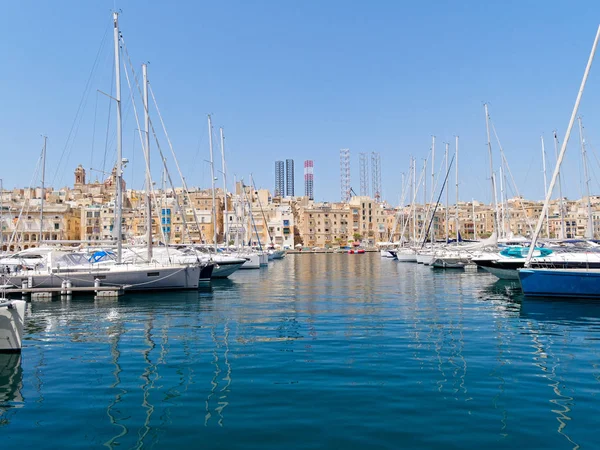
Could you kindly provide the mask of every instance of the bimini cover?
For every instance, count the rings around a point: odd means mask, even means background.
[[[502,256],[516,258],[522,258],[526,257],[529,251],[529,247],[519,246],[511,246],[513,247],[508,247],[502,250],[500,253]],[[553,251],[547,248],[536,247],[534,251],[534,257],[544,257],[550,255]]]
[[[115,253],[103,250],[98,250],[93,253],[89,258],[89,262],[94,263],[96,263],[106,259],[112,259]]]

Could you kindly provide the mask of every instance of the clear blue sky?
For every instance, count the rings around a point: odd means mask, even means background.
[[[346,1],[192,1],[163,2],[111,1],[18,1],[4,4],[0,41],[3,69],[0,73],[0,156],[3,162],[0,174],[6,187],[28,187],[41,146],[41,133],[49,135],[47,180],[56,186],[72,184],[72,172],[78,163],[101,170],[106,142],[109,100],[95,90],[110,92],[112,69],[111,11],[115,6],[123,11],[119,23],[135,67],[148,60],[150,79],[189,185],[207,187],[209,179],[206,113],[212,113],[216,132],[225,126],[229,178],[254,176],[258,187],[274,188],[274,160],[292,158],[296,160],[296,191],[303,193],[303,160],[314,159],[316,200],[339,200],[339,148],[352,149],[352,186],[359,191],[358,152],[381,152],[384,199],[396,204],[400,193],[400,173],[407,171],[410,154],[422,160],[428,152],[432,134],[437,136],[438,159],[444,143],[460,135],[460,198],[490,201],[483,101],[487,103],[518,185],[524,196],[539,199],[543,196],[539,134],[544,133],[549,157],[553,155],[552,130],[556,127],[562,140],[600,17],[600,4],[596,1],[567,2],[547,1],[458,2]],[[600,193],[600,137],[596,125],[600,119],[600,61],[595,61],[581,107],[590,149],[593,192]],[[123,78],[124,152],[131,162],[126,174],[129,186],[142,187],[143,163],[125,78]],[[578,197],[582,190],[578,134],[571,136],[562,190],[568,197]],[[67,140],[93,64],[99,51],[98,63],[71,139]],[[108,161],[114,158],[114,114],[108,132]],[[158,158],[153,155],[154,179],[159,181]],[[499,166],[498,146],[494,145],[495,166]]]

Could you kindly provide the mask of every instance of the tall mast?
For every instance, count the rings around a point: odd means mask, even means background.
[[[542,154],[543,175],[544,177],[544,198],[547,194],[547,183],[546,160],[546,156],[544,140],[543,136],[541,136]],[[546,235],[548,239],[550,238],[549,223],[549,214],[547,209],[546,214]]]
[[[162,189],[161,202],[161,227],[165,231],[163,232],[165,239],[167,246],[170,241],[170,221],[168,221],[169,226],[166,228],[167,223],[163,223],[163,219],[166,215],[166,170],[164,167],[162,171],[161,182]],[[164,222],[167,222],[166,217]],[[169,213],[169,219],[171,216]]]
[[[564,208],[562,190],[562,177],[559,171],[558,178],[559,195],[560,229],[560,234],[559,239],[566,239],[566,233],[564,212]],[[557,160],[559,155],[558,150],[558,139],[556,129],[554,132],[554,142],[555,156]]]
[[[229,234],[228,217],[227,210],[228,212],[227,199],[227,185],[226,172],[224,142],[225,139],[223,127],[220,127],[220,131],[221,151],[223,182],[224,198],[224,237],[225,245],[229,245]]]
[[[408,185],[405,185],[405,173],[403,172],[401,173],[403,189],[403,194],[405,194],[408,189]],[[400,230],[404,230],[403,226],[405,222],[405,218],[403,212],[400,217]],[[394,236],[396,232],[396,227],[393,227],[391,235],[390,242],[394,243]],[[403,209],[404,202],[404,201],[400,203],[399,207]],[[400,245],[403,245],[402,244],[401,240],[405,237],[399,236]],[[409,177],[411,176],[410,174]]]
[[[486,121],[487,145],[488,149],[491,184],[491,192],[493,204],[493,221],[494,231],[498,234],[498,209],[496,199],[496,190],[494,174],[493,167],[493,157],[491,145],[489,123],[489,116],[487,103],[485,103],[484,106]]]
[[[500,193],[501,215],[500,220],[501,226],[500,237],[506,237],[505,209],[505,199],[504,184],[504,180],[503,165],[501,160],[501,164],[499,168],[500,186]]]
[[[423,196],[424,204],[423,202],[423,207],[425,210],[427,203],[427,175],[426,177],[427,169],[427,159],[424,159],[423,162],[424,166],[423,167],[423,172],[424,176],[422,177],[423,179],[423,190],[424,188]]]
[[[208,117],[209,146],[210,152],[211,180],[212,200],[213,231],[213,236],[215,253],[217,253],[218,248],[217,239],[217,226],[216,207],[215,186],[214,163],[213,151],[212,132],[212,123],[210,113]]]
[[[145,125],[145,146],[144,151],[146,163],[146,217],[146,225],[147,259],[150,263],[152,259],[152,214],[151,191],[152,187],[151,182],[150,166],[149,131],[149,112],[148,89],[147,64],[142,64],[143,86],[143,96]]]
[[[456,194],[455,217],[456,241],[457,246],[459,243],[459,182],[458,159],[458,145],[459,137],[455,135],[455,159],[456,163],[455,167],[456,189]]]
[[[413,245],[416,245],[416,207],[415,203],[417,186],[416,188],[417,181],[416,176],[416,160],[413,156],[412,160],[412,164],[413,180],[412,184],[413,190],[412,194],[413,224]]]
[[[475,202],[473,198],[472,200],[472,208],[473,226],[473,239],[476,240],[477,240],[477,230],[475,218]]]
[[[585,143],[585,139],[583,135],[583,129],[581,117],[577,118],[579,123],[580,141],[582,153],[582,157],[586,187],[587,203],[587,228],[585,234],[585,239],[593,239],[594,235],[591,206],[590,191],[589,185],[590,179],[588,173],[587,157],[587,153]]]
[[[446,195],[445,218],[445,226],[446,240],[446,244],[448,243],[449,237],[449,225],[448,221],[449,217],[449,213],[448,209],[449,205],[449,189],[446,189]],[[445,162],[446,174],[448,171],[448,155],[449,143],[445,143]]]
[[[43,220],[45,189],[45,174],[46,158],[46,154],[47,136],[43,136],[42,164],[41,185],[41,190],[40,213],[40,230],[39,234],[38,245],[41,245],[42,240],[43,236]]]
[[[591,67],[600,37],[600,25],[597,31],[579,90],[561,149],[560,153],[558,156],[556,166],[550,183],[549,190],[546,196],[543,208],[536,227],[525,263],[525,267],[529,267],[534,252],[535,246],[543,224],[543,217],[547,210],[555,183],[560,171],[560,167],[565,155],[567,146],[572,128],[578,111],[579,106]]]
[[[435,194],[435,168],[434,164],[435,160],[435,136],[432,136],[432,149],[431,172],[431,180],[432,178],[431,187],[431,203],[433,203],[433,199]],[[435,240],[435,227],[431,233],[431,243],[433,247]],[[435,219],[432,215],[432,221]],[[425,221],[424,224],[425,226]]]
[[[113,230],[117,238],[117,263],[122,263],[122,209],[123,205],[122,180],[122,165],[123,161],[122,150],[122,127],[121,104],[121,89],[120,66],[119,34],[118,19],[118,13],[113,12],[114,34],[115,77],[116,85],[115,96],[117,111],[117,150],[116,173],[116,185],[115,223]]]

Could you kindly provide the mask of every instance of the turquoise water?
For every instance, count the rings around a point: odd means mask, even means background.
[[[488,274],[433,270],[420,265],[383,260],[377,255],[321,255],[291,255],[259,271],[243,271],[198,292],[127,296],[117,300],[76,299],[35,302],[28,307],[25,345],[21,356],[0,356],[0,434],[6,448],[221,448],[225,449],[366,448],[456,449],[543,448],[548,449],[599,448],[600,372],[600,304],[526,299]]]

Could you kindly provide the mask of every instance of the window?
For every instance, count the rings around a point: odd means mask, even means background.
[[[60,228],[60,224],[59,223],[55,223],[54,225],[54,229],[57,230],[61,229]]]
[[[149,277],[156,277],[160,275],[160,273],[158,272],[148,272],[147,275]]]

